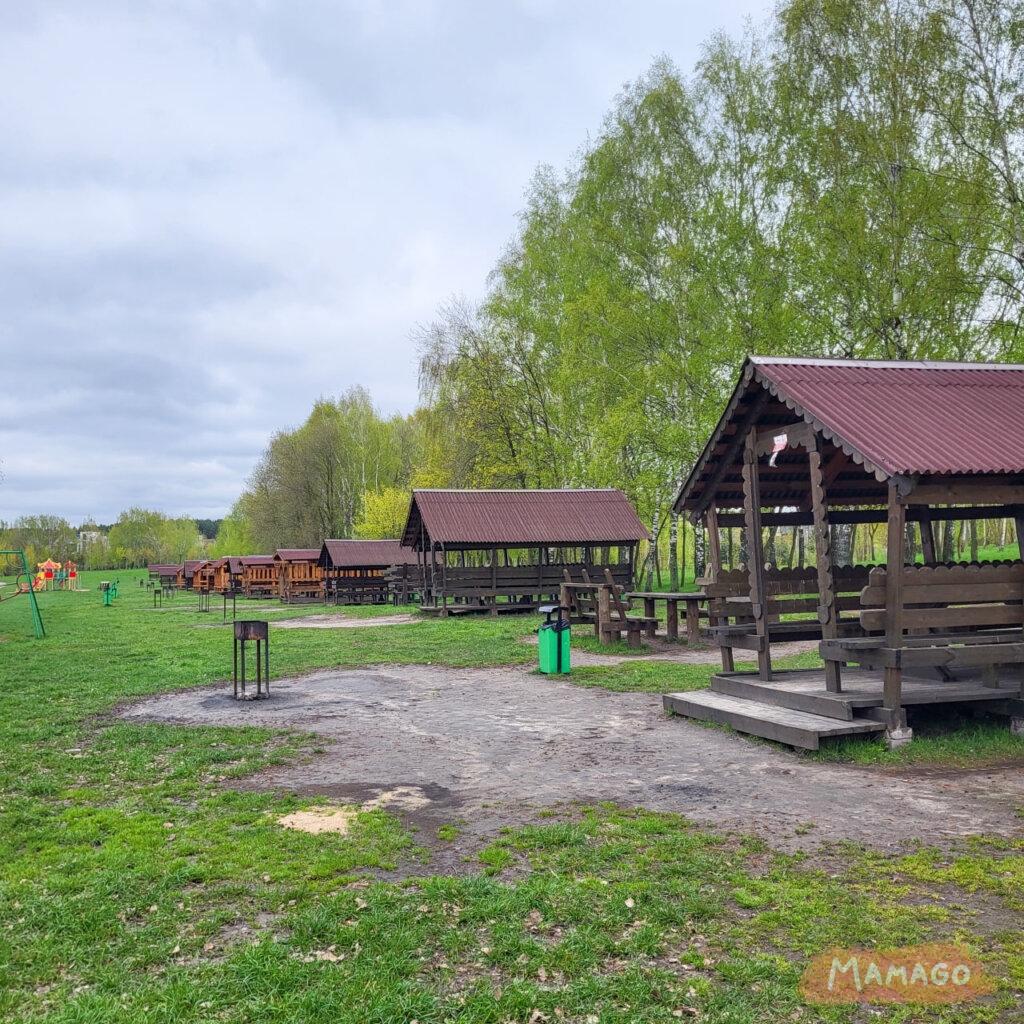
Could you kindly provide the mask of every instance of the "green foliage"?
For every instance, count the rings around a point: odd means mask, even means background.
[[[275,434],[231,515],[245,542],[267,553],[281,547],[317,547],[327,538],[351,538],[366,492],[404,485],[411,475],[418,449],[413,420],[396,416],[387,420],[378,416],[365,389],[354,388],[335,401],[319,400],[304,425],[295,431]]]
[[[410,492],[402,488],[389,487],[377,490],[366,491],[362,496],[361,511],[353,531],[356,537],[364,539],[393,539],[401,536],[407,520],[411,498]]]
[[[75,558],[77,542],[75,530],[64,518],[52,515],[20,516],[10,527],[0,522],[0,549],[24,550],[30,569],[34,570],[37,562],[50,558],[62,562]]]
[[[133,508],[120,514],[118,522],[111,527],[107,542],[109,566],[119,568],[138,568],[150,564],[177,564],[187,559],[201,557],[204,551],[204,542],[194,520],[184,517],[171,519],[159,512],[137,508]]]

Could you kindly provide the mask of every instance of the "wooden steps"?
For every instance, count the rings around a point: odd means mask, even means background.
[[[740,677],[736,675],[723,674],[712,677],[710,691],[733,697],[842,721],[853,721],[857,709],[881,706],[883,702],[880,694],[866,695],[854,692],[835,694],[828,693],[821,684],[801,685],[761,681],[756,676]]]
[[[883,723],[865,719],[847,720],[779,706],[765,702],[708,690],[663,695],[663,706],[670,712],[701,720],[728,725],[737,731],[808,749],[818,749],[821,738],[883,731]]]
[[[817,749],[822,737],[882,731],[879,710],[883,704],[882,674],[861,668],[847,667],[843,673],[841,693],[827,691],[822,670],[784,670],[775,672],[771,681],[760,680],[756,672],[723,672],[713,675],[709,690],[664,695],[664,708],[677,714],[729,725],[738,731],[809,749]],[[1005,679],[997,686],[985,686],[979,669],[962,671],[958,680],[942,680],[922,669],[915,675],[904,674],[901,697],[904,707],[944,703],[996,707],[1022,698],[1021,678]]]

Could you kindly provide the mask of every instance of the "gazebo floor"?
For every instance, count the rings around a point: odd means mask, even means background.
[[[788,670],[774,672],[772,681],[760,680],[756,672],[725,672],[714,675],[709,690],[664,695],[665,709],[685,716],[729,725],[739,731],[810,749],[817,749],[822,737],[881,731],[885,726],[872,716],[872,709],[883,707],[881,673],[849,667],[842,671],[842,693],[830,693],[825,686],[824,669]],[[1020,699],[1022,692],[1021,680],[1003,680],[998,687],[983,686],[980,670],[972,674],[964,672],[954,681],[904,673],[902,684],[903,707],[941,703],[963,703]]]

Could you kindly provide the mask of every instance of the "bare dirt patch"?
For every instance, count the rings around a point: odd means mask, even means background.
[[[372,668],[320,671],[300,678],[273,680],[270,700],[243,703],[232,700],[230,683],[154,696],[121,710],[124,718],[201,725],[247,725],[317,732],[326,749],[306,764],[274,766],[240,783],[244,788],[295,793],[365,806],[400,787],[418,806],[394,807],[428,833],[453,821],[480,835],[533,817],[539,809],[571,803],[607,801],[682,814],[693,821],[759,834],[781,849],[814,848],[824,841],[852,840],[885,849],[916,841],[939,843],[975,834],[1024,835],[1017,809],[1024,801],[1024,774],[1017,768],[897,778],[883,769],[810,761],[790,752],[664,714],[659,695],[578,688],[564,678],[542,676],[522,668],[454,669],[441,666],[381,666]]]
[[[398,614],[385,616],[357,618],[336,613],[315,615],[293,619],[275,620],[274,628],[318,628],[323,629],[368,627],[402,625],[424,621],[413,614]]]
[[[399,786],[394,789],[385,791],[358,805],[342,805],[330,804],[293,813],[278,819],[278,824],[313,834],[330,833],[347,834],[351,823],[361,811],[387,808],[393,811],[404,812],[416,811],[430,803],[430,798],[418,787]]]

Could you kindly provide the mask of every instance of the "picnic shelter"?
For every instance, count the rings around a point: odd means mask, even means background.
[[[325,600],[330,603],[343,604],[385,604],[392,600],[396,603],[408,603],[410,591],[410,564],[413,560],[412,552],[402,546],[398,539],[329,539],[324,542],[319,555],[319,564],[324,575]]]
[[[823,736],[884,730],[891,744],[908,740],[907,708],[930,703],[969,703],[1009,715],[1015,729],[1024,729],[1021,683],[1024,653],[1024,565],[1019,556],[999,562],[939,562],[936,528],[947,521],[1010,520],[1019,540],[1024,530],[1024,365],[822,360],[750,357],[721,418],[679,493],[674,508],[706,528],[709,566],[705,581],[711,635],[722,648],[722,670],[708,692],[665,696],[669,709],[798,745],[816,747]],[[833,554],[836,531],[862,526],[885,526],[885,564],[838,564]],[[765,530],[787,527],[813,531],[814,566],[783,569],[766,561]],[[772,669],[772,643],[817,639],[821,669],[780,672]],[[721,531],[743,528],[743,564],[725,566]],[[757,657],[757,672],[736,672],[733,649],[752,651]]]
[[[650,536],[623,492],[612,488],[583,490],[414,490],[401,545],[415,552],[421,608],[444,615],[474,611],[504,612],[533,609],[543,602],[559,602],[561,585],[567,577],[580,580],[584,572],[596,580],[604,579],[607,568],[616,584],[629,590],[637,563],[637,548]]]

